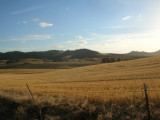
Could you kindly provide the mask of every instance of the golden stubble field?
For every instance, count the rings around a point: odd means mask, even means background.
[[[0,90],[21,91],[27,92],[26,82],[28,84],[31,90],[34,94],[51,95],[65,96],[69,97],[78,98],[85,98],[99,100],[103,100],[127,98],[134,97],[132,96],[139,97],[144,97],[143,84],[146,83],[149,91],[149,96],[152,98],[159,97],[160,89],[160,57],[149,57],[151,58],[146,58],[135,60],[125,61],[113,63],[110,63],[95,65],[88,66],[69,69],[0,69]]]

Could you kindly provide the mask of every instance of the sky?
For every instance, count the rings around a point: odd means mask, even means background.
[[[17,51],[21,51],[25,52],[32,51],[60,50],[70,50],[81,49],[85,48],[97,51],[104,53],[127,53],[131,51],[142,51],[151,52],[155,51],[160,50],[160,0],[0,0],[0,52]]]

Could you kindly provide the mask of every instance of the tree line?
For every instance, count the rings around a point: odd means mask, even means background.
[[[118,62],[122,60],[119,58],[108,57],[102,58],[101,64],[102,63],[107,63]]]
[[[16,51],[4,53],[0,53],[0,60],[10,60],[9,62],[17,61],[17,59],[36,58],[34,59],[46,59],[56,61],[62,61],[67,57],[69,59],[78,59],[89,58],[93,58],[100,57],[100,53],[98,53],[98,52],[86,49],[81,49],[77,50],[65,50],[67,51],[58,50],[42,51],[34,52],[36,51],[32,52],[24,52]]]

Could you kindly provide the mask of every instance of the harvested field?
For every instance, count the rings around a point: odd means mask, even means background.
[[[72,107],[78,109],[75,104],[78,104],[80,101],[84,104],[83,102],[87,101],[86,106],[88,110],[91,106],[95,108],[94,111],[95,116],[93,119],[103,120],[104,119],[118,119],[118,115],[120,119],[138,119],[136,120],[146,119],[147,115],[146,113],[144,89],[143,86],[144,82],[147,86],[149,99],[151,105],[152,117],[157,120],[159,119],[160,111],[159,113],[160,107],[159,103],[160,97],[160,57],[149,57],[151,58],[146,58],[135,60],[126,61],[113,63],[109,63],[68,69],[0,69],[0,83],[1,95],[10,98],[14,99],[16,101],[21,101],[31,99],[27,89],[26,84],[28,84],[36,100],[37,104],[41,104],[46,101],[48,105],[51,104],[54,96],[58,99],[63,99],[63,102],[58,104],[61,104],[67,102],[68,107]],[[61,119],[66,119],[59,115],[55,114]],[[80,120],[80,116],[75,118]],[[105,111],[102,110],[103,106],[104,106]],[[97,107],[98,105],[100,108],[99,110]],[[44,97],[38,97],[42,95]],[[90,113],[84,113],[88,115]],[[71,100],[73,102],[68,102]],[[125,113],[121,111],[126,111]],[[69,111],[73,112],[74,110]],[[87,110],[85,111],[91,111]],[[92,117],[89,118],[92,119]]]

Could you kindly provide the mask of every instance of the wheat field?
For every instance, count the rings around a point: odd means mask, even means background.
[[[40,120],[144,120],[148,119],[147,117],[145,96],[143,87],[144,83],[147,85],[151,116],[151,119],[156,120],[160,120],[160,102],[159,104],[160,96],[160,57],[149,57],[151,58],[146,58],[134,60],[103,64],[86,66],[69,69],[0,69],[0,109],[1,107],[0,117],[1,119],[16,120],[27,120],[31,119],[35,120],[39,119]],[[26,82],[28,84],[32,92],[35,101],[33,101],[26,86]]]
[[[63,96],[76,97],[99,98],[107,100],[107,99],[115,97],[117,98],[124,97],[129,97],[133,95],[133,94],[137,94],[141,95],[143,91],[143,86],[144,82],[147,85],[148,89],[152,96],[156,95],[160,89],[160,57],[149,57],[151,58],[146,58],[135,60],[125,61],[113,63],[108,63],[104,64],[94,65],[69,69],[0,69],[0,89],[8,90],[23,91],[27,91],[26,83],[28,84],[32,92],[38,94],[62,95]]]

